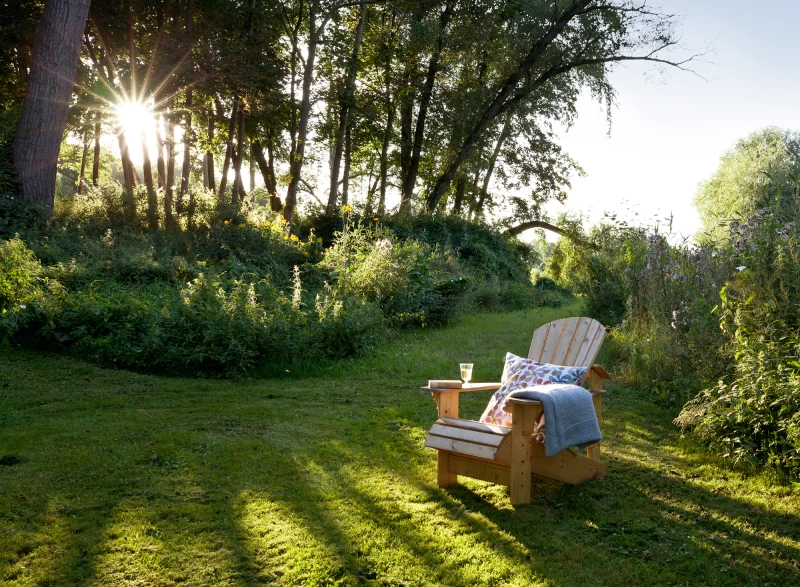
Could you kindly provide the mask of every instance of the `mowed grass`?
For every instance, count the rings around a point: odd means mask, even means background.
[[[543,322],[580,311],[576,305],[564,309],[473,315],[449,329],[411,331],[386,344],[372,357],[319,366],[313,376],[290,373],[282,380],[217,381],[165,378],[101,369],[68,357],[0,349],[0,543],[0,584],[7,585],[626,585],[800,585],[800,494],[730,470],[682,439],[671,421],[675,413],[652,402],[645,393],[612,386],[606,397],[603,426],[608,479],[575,487],[543,480],[535,482],[532,504],[513,508],[505,488],[462,478],[462,486],[441,490],[436,486],[435,453],[422,446],[426,430],[435,419],[435,403],[418,389],[428,378],[457,377],[457,362],[475,362],[475,380],[497,380],[505,351],[526,354],[532,331]],[[477,418],[489,397],[487,392],[462,397],[462,415]]]

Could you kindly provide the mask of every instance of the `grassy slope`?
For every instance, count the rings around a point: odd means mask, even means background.
[[[428,377],[457,377],[456,362],[476,362],[475,380],[497,380],[505,351],[525,354],[533,328],[574,308],[469,316],[454,328],[407,333],[374,356],[320,368],[313,377],[231,382],[159,378],[100,369],[68,358],[4,349],[0,358],[0,455],[19,455],[20,464],[0,466],[0,583],[11,585],[247,585],[251,584],[500,585],[800,585],[800,497],[784,488],[773,488],[725,469],[681,442],[668,412],[633,392],[614,388],[605,406],[605,457],[610,473],[606,480],[577,487],[538,481],[531,506],[510,507],[506,489],[471,480],[444,492],[435,486],[435,453],[421,446],[426,429],[435,418],[434,402],[417,389]],[[489,393],[462,398],[462,415],[478,417]]]

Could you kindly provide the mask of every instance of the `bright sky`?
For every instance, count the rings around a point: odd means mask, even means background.
[[[683,15],[683,45],[692,50],[713,44],[714,53],[706,58],[713,63],[699,63],[693,68],[707,80],[676,70],[649,80],[654,68],[637,64],[616,70],[611,80],[618,91],[618,107],[614,110],[610,138],[603,109],[587,97],[579,102],[577,124],[562,136],[562,144],[587,172],[586,178],[576,178],[565,206],[551,206],[551,213],[567,210],[583,213],[591,220],[598,220],[606,210],[621,213],[627,208],[639,212],[638,218],[674,214],[673,230],[689,236],[699,227],[699,218],[691,202],[699,182],[714,173],[721,155],[744,135],[766,126],[800,129],[800,67],[800,44],[797,40],[797,28],[800,23],[800,2],[789,0],[754,1],[750,0],[661,0],[664,11]]]

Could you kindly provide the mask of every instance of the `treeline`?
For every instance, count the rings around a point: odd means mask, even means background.
[[[164,191],[162,217],[168,225],[176,211],[192,207],[193,182],[219,194],[229,193],[235,207],[245,199],[243,165],[253,163],[270,197],[270,206],[292,224],[301,194],[331,215],[341,206],[353,203],[355,183],[364,195],[358,203],[368,215],[386,213],[399,195],[398,211],[446,212],[472,217],[503,209],[509,226],[542,218],[541,205],[550,198],[562,199],[577,165],[559,146],[550,126],[573,121],[577,96],[586,90],[610,108],[615,96],[607,75],[613,64],[632,59],[668,63],[675,40],[672,17],[627,0],[604,1],[372,0],[242,0],[124,0],[92,3],[81,38],[68,130],[84,144],[79,183],[98,184],[101,136],[116,134],[124,188],[143,184],[149,192]],[[17,2],[4,16],[1,78],[5,113],[19,111],[26,83],[29,103],[37,97],[33,82],[44,83],[36,61],[49,52],[68,52],[66,37],[52,47],[53,37],[32,33],[41,10],[37,2]],[[131,162],[129,129],[122,129],[113,109],[122,102],[152,104],[158,118],[157,153],[150,153],[144,140],[141,174]],[[26,198],[52,207],[52,193],[43,198],[30,178],[45,162],[16,159]],[[31,136],[24,109],[15,151],[22,154]],[[84,0],[49,0],[45,4],[87,4]],[[329,169],[318,178],[309,163]],[[63,80],[70,72],[50,72]],[[45,29],[48,10],[38,27]]]

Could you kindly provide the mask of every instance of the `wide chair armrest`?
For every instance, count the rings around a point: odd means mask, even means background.
[[[439,418],[458,418],[459,400],[459,394],[466,392],[496,390],[501,387],[501,383],[471,383],[465,384],[460,388],[448,389],[434,388],[426,386],[420,388],[421,393],[431,393],[437,405]]]

